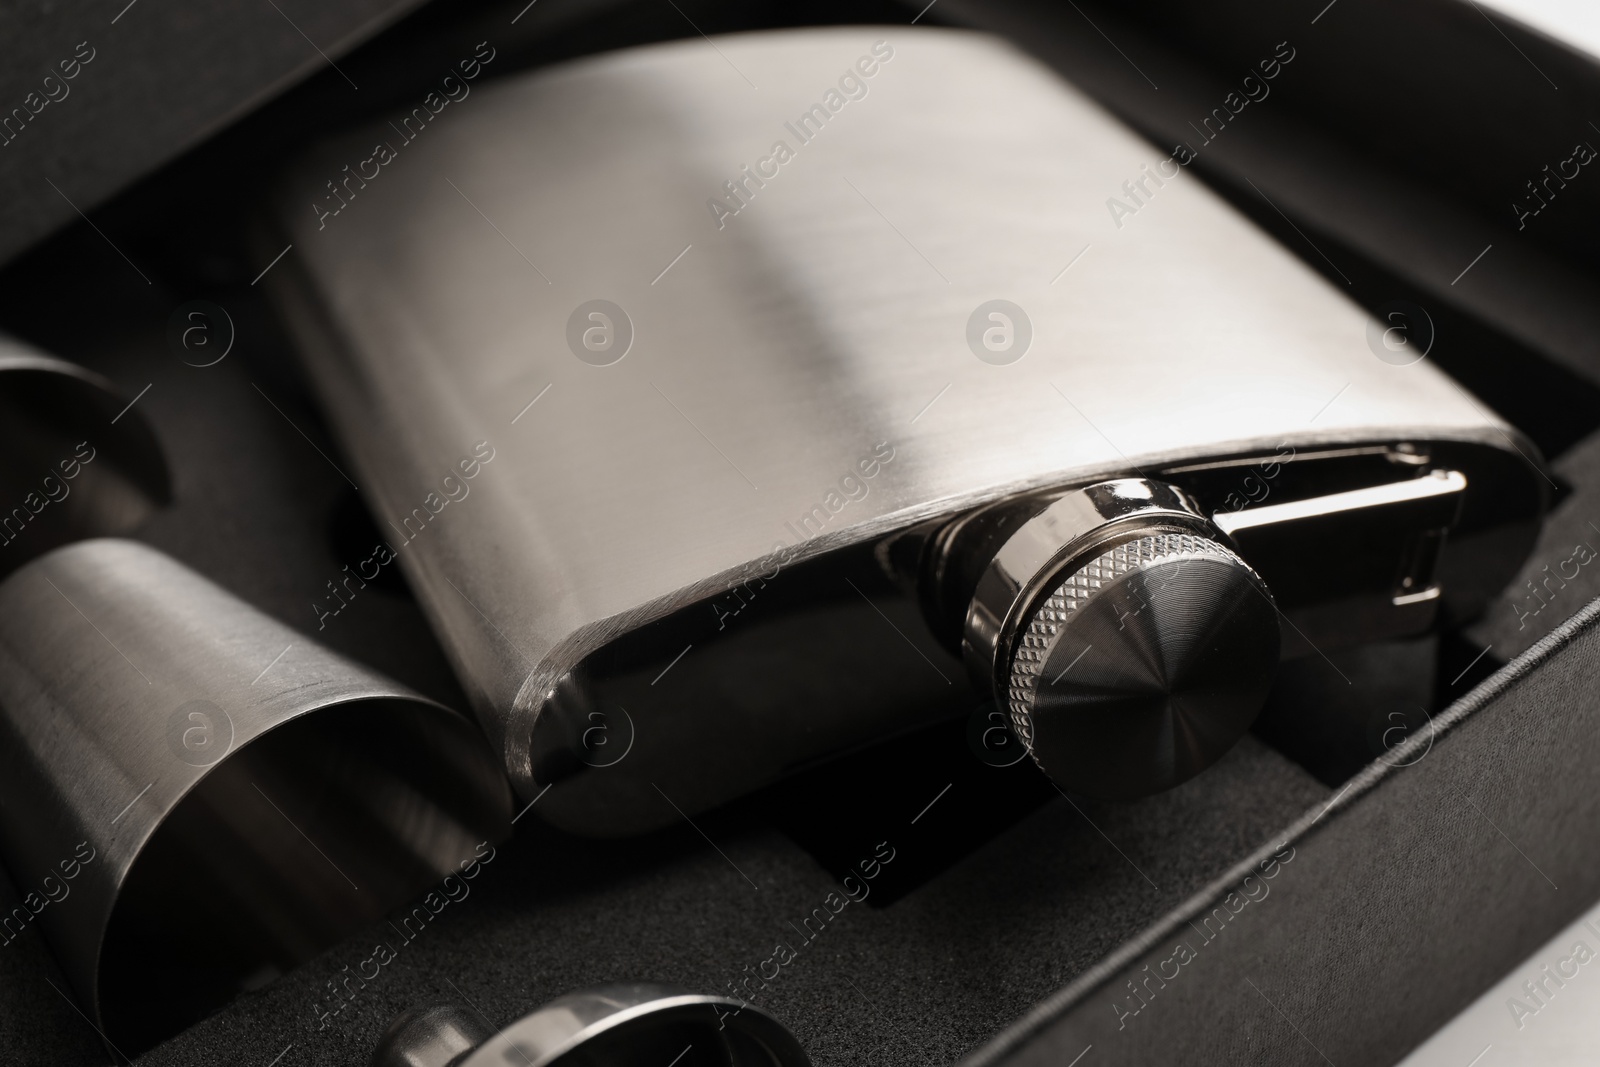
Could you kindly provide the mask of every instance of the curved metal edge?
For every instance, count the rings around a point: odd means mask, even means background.
[[[87,985],[89,1014],[99,1029],[104,1027],[101,990],[106,935],[122,897],[122,891],[152,841],[166,826],[169,820],[207,779],[242,752],[285,727],[301,722],[311,715],[361,704],[389,701],[402,702],[443,716],[482,742],[482,734],[473,720],[463,713],[394,682],[394,690],[388,693],[375,688],[371,692],[336,695],[300,709],[249,738],[211,765],[174,799],[166,812],[129,846],[131,857],[113,892],[108,895],[103,913],[96,918],[96,950],[87,981],[69,971],[74,986],[82,995]],[[497,842],[510,836],[511,798],[509,789],[502,794],[502,828],[496,838]],[[486,771],[497,775],[501,772],[494,760],[492,751],[485,743]]]
[[[644,1018],[688,1008],[730,1009],[728,1017],[738,1021],[747,1011],[758,1021],[754,1031],[746,1023],[735,1023],[736,1027],[755,1039],[773,1056],[775,1067],[810,1067],[810,1059],[788,1029],[768,1012],[750,1003],[718,995],[687,993],[671,987],[654,987],[662,991],[661,996],[624,1008],[586,1025],[551,1050],[543,1053],[525,1067],[551,1067],[571,1052],[602,1034]],[[502,1038],[508,1043],[517,1027],[552,1008],[559,1008],[567,998],[602,993],[607,987],[562,996],[512,1023],[460,1061],[460,1067],[501,1067],[505,1057],[499,1053],[491,1056],[489,1047]],[[770,1037],[777,1037],[789,1048],[774,1048]],[[631,988],[651,988],[643,984]]]
[[[496,755],[471,717],[387,677],[372,668],[324,645],[275,619],[205,575],[142,541],[117,537],[86,538],[55,547],[0,579],[0,588],[23,580],[61,555],[81,552],[96,544],[126,545],[161,558],[223,597],[311,643],[327,661],[330,671],[325,684],[282,693],[272,702],[284,710],[281,718],[243,739],[178,792],[160,816],[126,839],[124,864],[106,891],[88,894],[95,907],[73,924],[92,928],[94,949],[91,958],[75,952],[62,953],[53,930],[58,918],[53,916],[43,921],[44,931],[71,985],[85,1003],[88,1015],[105,1036],[102,996],[105,938],[129,878],[155,837],[198,788],[242,752],[285,727],[305,721],[310,716],[360,704],[389,701],[407,705],[450,725],[464,741],[481,748],[483,781],[498,783],[498,796],[493,800],[496,844],[510,836],[513,795]]]
[[[110,379],[85,367],[38,351],[12,337],[0,333],[0,375],[12,372],[37,372],[58,375],[72,380],[98,392],[114,407],[137,400]],[[172,501],[172,483],[170,466],[164,449],[152,426],[141,412],[128,411],[133,420],[125,432],[139,439],[139,444],[148,448],[150,458],[154,460],[155,485],[149,486],[157,503],[165,505]]]

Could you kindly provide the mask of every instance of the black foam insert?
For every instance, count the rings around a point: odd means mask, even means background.
[[[1057,797],[885,907],[872,907],[871,887],[926,863],[936,835],[910,824],[927,797],[905,794],[898,811],[860,810],[864,858],[881,860],[864,904],[849,900],[840,882],[749,802],[645,838],[613,843],[578,840],[524,819],[516,839],[498,849],[459,901],[447,905],[408,942],[391,923],[380,923],[140,1058],[142,1065],[195,1065],[235,1059],[246,1049],[263,1064],[292,1044],[290,1065],[362,1064],[390,1018],[403,1009],[443,999],[469,1003],[500,1026],[564,991],[609,981],[642,979],[747,997],[791,1026],[816,1063],[861,1062],[910,1065],[953,1061],[1215,877],[1235,858],[1267,840],[1275,829],[1324,799],[1327,790],[1261,743],[1248,738],[1214,769],[1177,790],[1133,805],[1100,805]],[[396,957],[369,982],[330,988],[358,972],[381,943]],[[952,819],[975,800],[953,790],[939,801]],[[763,961],[793,955],[774,980]],[[891,745],[874,753],[877,760],[901,759],[903,750]]]

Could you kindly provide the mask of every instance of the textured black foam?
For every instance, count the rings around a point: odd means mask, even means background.
[[[752,999],[792,1027],[816,1063],[920,1064],[952,1062],[1153,921],[1327,794],[1324,787],[1249,737],[1213,770],[1174,792],[1138,804],[1110,806],[1056,798],[938,876],[883,909],[844,901],[838,882],[787,837],[763,824],[755,803],[695,821],[717,847],[687,826],[639,840],[606,843],[575,840],[523,819],[518,837],[497,851],[459,902],[450,903],[408,943],[386,922],[250,995],[139,1060],[152,1065],[263,1064],[291,1045],[283,1065],[360,1065],[394,1013],[439,999],[469,1002],[499,1026],[568,990],[603,982],[643,978],[725,993],[785,944],[796,957]],[[361,970],[381,942],[396,958],[350,997],[331,993],[328,984]],[[873,833],[906,862],[914,803],[907,814]],[[834,894],[835,917],[803,925]],[[939,800],[955,814],[963,799],[953,793]],[[323,1027],[322,1012],[341,1006]]]

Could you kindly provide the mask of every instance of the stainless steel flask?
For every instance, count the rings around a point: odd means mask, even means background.
[[[296,164],[273,199],[267,256],[293,245],[270,278],[369,507],[388,534],[518,791],[545,819],[581,833],[622,834],[669,823],[835,754],[995,699],[1044,770],[1063,786],[1110,797],[1137,796],[1196,774],[1248,727],[1280,658],[1411,633],[1478,611],[1529,550],[1545,501],[1532,446],[1427,361],[1429,325],[1415,308],[1376,320],[1232,210],[1184,169],[1194,153],[1148,145],[1050,72],[994,38],[899,26],[758,33],[632,49],[488,82],[491,46],[409,109],[317,147]]]

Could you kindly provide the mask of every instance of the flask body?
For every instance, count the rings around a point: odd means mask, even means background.
[[[963,620],[980,572],[1005,537],[1064,494],[1113,479],[1149,478],[1185,493],[1211,531],[1259,572],[1285,616],[1283,654],[1408,633],[1479,610],[1529,550],[1544,502],[1530,447],[1425,360],[1402,366],[1368,345],[1374,320],[1159,152],[1033,61],[980,34],[911,28],[854,28],[741,35],[718,40],[733,70],[696,40],[625,51],[488,83],[430,115],[421,133],[382,122],[311,151],[281,184],[271,219],[294,249],[270,278],[363,494],[430,617],[518,791],[548,820],[583,833],[622,834],[667,824],[830,756],[972,708],[991,691],[963,660]],[[1457,475],[1448,494],[1393,488],[1437,473]]]

